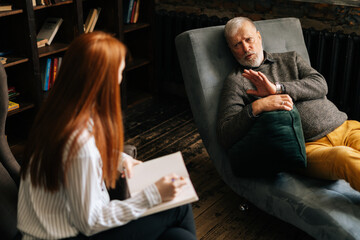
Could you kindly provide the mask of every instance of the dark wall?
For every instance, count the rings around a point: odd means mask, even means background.
[[[254,20],[258,20],[285,17],[295,17],[300,18],[303,28],[308,28],[312,27],[318,30],[326,29],[331,32],[343,31],[345,33],[350,33],[354,32],[360,34],[360,7],[342,6],[338,5],[288,1],[290,0],[156,0],[156,10],[164,9],[168,11],[179,11],[188,13],[203,14],[210,16],[226,17],[230,18],[241,15],[249,17]]]

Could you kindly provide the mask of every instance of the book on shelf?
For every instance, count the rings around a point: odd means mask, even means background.
[[[134,0],[128,0],[126,3],[126,7],[124,9],[125,13],[124,11],[124,23],[128,24],[129,23],[130,23],[132,11],[134,6]]]
[[[45,46],[48,41],[48,39],[37,39],[37,47],[40,48]]]
[[[62,57],[58,57],[58,62],[57,73],[60,69],[60,68],[62,61]]]
[[[137,23],[139,15],[140,1],[141,0],[127,0],[126,2],[125,0],[124,11],[124,17],[123,19],[124,23],[128,24],[131,23]]]
[[[190,179],[189,175],[184,162],[181,152],[177,152],[172,154],[171,154],[151,160],[145,162],[141,164],[137,165],[133,168],[133,173],[131,178],[127,178],[127,182],[130,194],[132,196],[136,195],[151,183],[154,183],[161,178],[168,175],[174,173],[179,176],[184,177],[187,182],[187,184],[183,186],[181,192],[177,197],[170,201],[162,203],[147,210],[142,216],[146,216],[154,213],[166,210],[196,201],[199,199]]]
[[[136,2],[136,6],[135,11],[134,18],[132,22],[133,23],[137,23],[139,15],[140,1],[141,0],[137,0]]]
[[[43,90],[47,91],[51,88],[49,88],[50,78],[51,74],[50,76],[51,66],[51,58],[47,58],[46,61],[46,66],[44,80],[45,80],[44,82],[44,86]]]
[[[88,31],[93,32],[94,29],[98,19],[99,15],[101,11],[101,10],[100,6],[99,8],[95,9],[95,13],[96,13],[94,20],[91,22],[90,29],[90,30]]]
[[[5,50],[0,50],[0,56],[5,56],[11,54],[15,52],[13,49],[3,49]]]
[[[43,91],[47,91],[52,88],[55,82],[57,73],[59,72],[59,69],[62,61],[62,57],[51,57],[53,58],[48,57],[50,58],[45,58],[41,60],[41,73],[42,89]]]
[[[90,22],[93,21],[94,17],[95,19],[95,8],[94,8],[90,9],[90,10],[85,21],[84,28],[84,33],[88,33],[90,29],[90,24],[91,26]]]
[[[0,12],[3,11],[11,11],[12,9],[12,4],[8,3],[0,3]]]
[[[41,74],[42,86],[42,90],[44,91],[48,91],[49,89],[50,72],[51,64],[51,58],[46,58],[41,61],[41,69],[42,73]]]
[[[11,101],[9,101],[8,104],[8,111],[11,111],[19,108],[19,104],[15,102]]]
[[[95,27],[97,21],[101,10],[100,6],[99,8],[94,8],[90,9],[89,13],[86,19],[84,26],[84,33],[88,33],[93,31]]]
[[[52,59],[52,65],[51,70],[50,74],[51,72],[50,84],[49,88],[52,88],[55,82],[56,76],[58,69],[58,58],[56,57]]]
[[[123,3],[123,22],[124,24],[127,23],[127,18],[128,10],[130,2],[130,0],[124,0]]]
[[[53,58],[50,58],[50,65],[47,82],[47,90],[51,89],[51,85],[53,81],[53,70],[54,72]]]
[[[37,36],[37,39],[47,39],[47,45],[50,45],[52,42],[59,28],[63,21],[63,19],[61,18],[47,18],[43,24]]]
[[[55,4],[59,2],[63,2],[67,0],[60,0],[62,1],[54,0],[36,0],[36,5],[39,6],[43,6],[43,5],[45,6]]]
[[[130,19],[129,23],[133,23],[134,19],[135,13],[136,8],[137,0],[134,0],[133,7],[132,7]]]
[[[12,87],[8,87],[8,96],[9,100],[12,100],[15,99],[18,95],[19,97],[20,93],[16,91],[15,87],[11,86]]]

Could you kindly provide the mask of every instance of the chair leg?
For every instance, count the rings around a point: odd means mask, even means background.
[[[238,208],[239,208],[240,211],[247,211],[249,208],[249,206],[247,202],[243,202],[241,203],[240,203]]]

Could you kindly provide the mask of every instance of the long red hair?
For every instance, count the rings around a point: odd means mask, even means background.
[[[123,130],[120,97],[120,90],[118,74],[121,62],[125,61],[126,47],[118,40],[105,32],[95,32],[81,35],[72,42],[65,54],[53,88],[50,92],[48,97],[37,114],[33,127],[30,133],[21,170],[21,176],[23,180],[29,171],[31,178],[31,183],[35,186],[42,186],[51,192],[59,190],[60,186],[66,183],[66,171],[71,165],[72,159],[78,147],[77,139],[84,129],[88,127],[89,120],[92,119],[94,124],[92,133],[95,137],[95,141],[102,158],[103,166],[103,177],[107,186],[114,188],[118,174],[117,169],[123,146]],[[75,133],[75,139],[71,142],[69,154],[64,162],[64,148]]]

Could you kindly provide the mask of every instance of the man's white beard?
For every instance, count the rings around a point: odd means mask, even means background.
[[[241,65],[248,67],[259,67],[261,64],[263,60],[264,56],[263,51],[259,51],[261,52],[259,54],[253,51],[249,51],[251,52],[247,52],[242,58],[238,60]],[[256,56],[255,59],[246,60],[246,56],[250,55],[248,54],[254,54]]]

